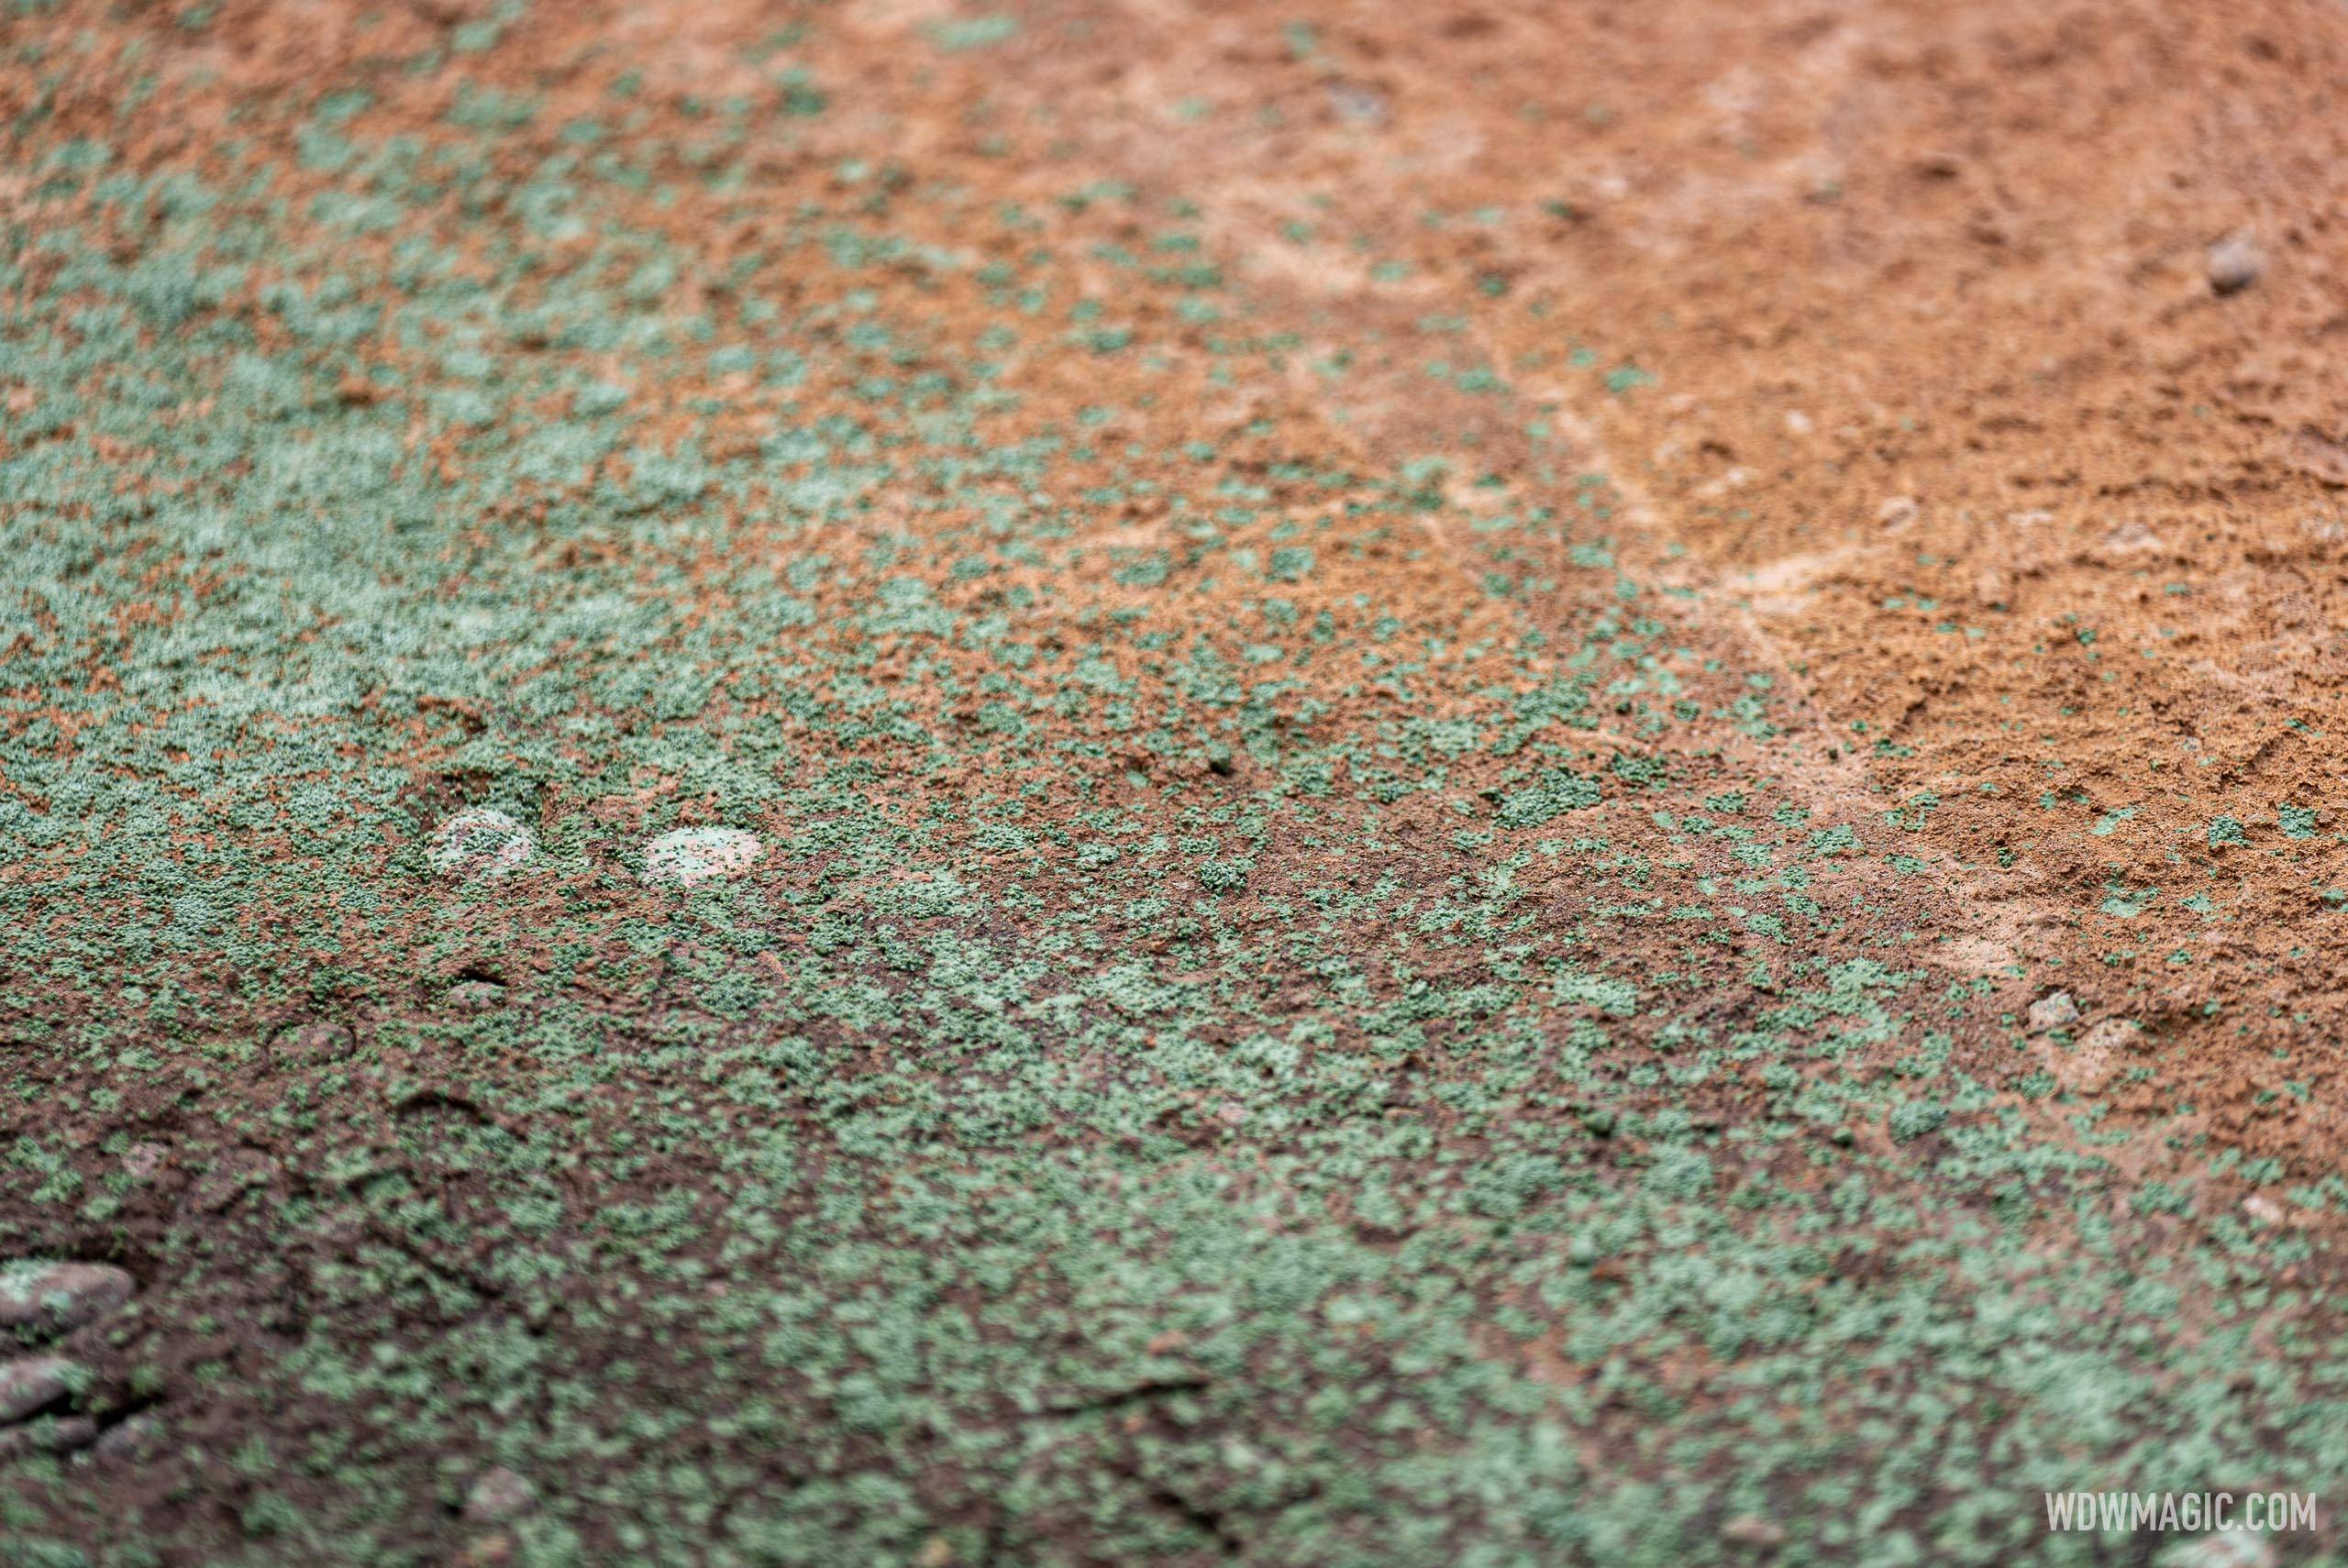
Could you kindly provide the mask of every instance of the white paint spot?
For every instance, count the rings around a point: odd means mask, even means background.
[[[484,808],[471,808],[449,818],[433,834],[428,856],[435,872],[465,879],[502,878],[522,866],[535,851],[535,839],[529,830],[502,812]]]
[[[647,883],[684,888],[707,880],[737,875],[758,861],[764,849],[756,835],[737,829],[704,827],[678,830],[654,840],[646,850],[644,877]]]

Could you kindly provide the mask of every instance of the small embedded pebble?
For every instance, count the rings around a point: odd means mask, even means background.
[[[763,851],[757,836],[737,829],[704,827],[678,830],[654,840],[646,850],[644,879],[650,884],[687,888],[706,880],[737,875],[757,861]]]
[[[341,1061],[355,1054],[358,1044],[355,1032],[349,1026],[327,1022],[311,1022],[284,1029],[270,1042],[271,1060],[283,1066],[318,1066]]]
[[[1877,521],[1888,529],[1902,529],[1914,523],[1921,514],[1921,504],[1915,498],[1902,495],[1890,498],[1882,503],[1877,512]]]
[[[2068,992],[2059,990],[2051,993],[2032,1004],[2028,1010],[2029,1025],[2032,1031],[2050,1030],[2076,1021],[2081,1015],[2077,1004]]]
[[[1331,83],[1326,89],[1329,101],[1338,117],[1355,125],[1373,128],[1384,128],[1390,121],[1390,107],[1386,94],[1378,88],[1356,83],[1340,81]]]
[[[186,1201],[200,1213],[221,1213],[250,1189],[274,1184],[281,1172],[277,1163],[256,1150],[229,1150],[208,1162],[200,1169],[191,1186]]]
[[[160,1448],[163,1433],[160,1418],[150,1410],[130,1417],[104,1430],[95,1440],[93,1451],[101,1457],[132,1459],[148,1456]]]
[[[2123,1053],[2137,1049],[2144,1041],[2142,1032],[2132,1021],[2117,1019],[2105,1019],[2089,1029],[2079,1042],[2082,1050]]]
[[[69,1452],[92,1446],[100,1433],[95,1420],[84,1415],[39,1419],[0,1431],[0,1463],[39,1452]]]
[[[1773,1521],[1760,1516],[1748,1514],[1731,1518],[1721,1529],[1722,1539],[1734,1545],[1769,1549],[1781,1545],[1786,1538],[1784,1529]]]
[[[500,982],[481,978],[461,979],[450,987],[447,994],[449,1004],[459,1011],[476,1014],[493,1011],[503,1006],[507,999],[507,988]]]
[[[433,834],[428,853],[434,871],[465,879],[502,878],[525,864],[535,850],[535,839],[528,829],[504,812],[487,808],[470,808],[449,818]]]
[[[2107,1018],[2089,1028],[2055,1064],[2056,1076],[2066,1088],[2076,1090],[2092,1090],[2102,1087],[2122,1064],[2122,1058],[2139,1044],[2140,1033],[2129,1021]]]
[[[535,1505],[537,1492],[528,1480],[509,1468],[499,1466],[483,1471],[470,1486],[463,1508],[464,1518],[476,1523],[500,1522],[526,1512]]]
[[[132,1296],[136,1284],[127,1271],[109,1265],[61,1261],[26,1260],[0,1265],[0,1329],[32,1326],[56,1332],[66,1331],[120,1309]]]
[[[2277,1558],[2265,1537],[2242,1529],[2234,1529],[2172,1546],[2154,1560],[2163,1568],[2273,1568]]]
[[[2265,270],[2265,256],[2256,243],[2248,234],[2234,233],[2211,245],[2206,256],[2207,278],[2213,292],[2221,296],[2238,293],[2257,281]]]
[[[51,1354],[19,1358],[0,1364],[0,1423],[15,1422],[63,1397],[72,1386],[77,1371],[72,1364]]]

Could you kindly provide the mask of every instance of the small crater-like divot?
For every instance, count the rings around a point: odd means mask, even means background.
[[[764,849],[757,836],[742,830],[713,827],[681,829],[655,839],[646,849],[644,877],[647,883],[687,889],[703,882],[740,875],[759,858]]]

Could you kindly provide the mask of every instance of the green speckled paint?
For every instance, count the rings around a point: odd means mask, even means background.
[[[5,1232],[30,1251],[124,1258],[142,1282],[126,1328],[92,1344],[94,1411],[152,1406],[183,1441],[130,1480],[29,1459],[0,1500],[0,1557],[21,1562],[445,1562],[480,1541],[454,1507],[487,1463],[532,1477],[539,1506],[501,1530],[516,1563],[1685,1563],[1751,1557],[1725,1520],[1776,1519],[1788,1562],[2106,1562],[2036,1517],[2041,1489],[2329,1484],[2348,1459],[2348,1403],[2326,1303],[2290,1282],[2306,1243],[2241,1216],[2244,1179],[2327,1210],[2342,1192],[2325,1173],[2112,1163],[2099,1108],[2060,1093],[2019,1021],[2049,977],[1952,969],[1932,945],[1965,924],[1918,834],[1931,804],[1855,810],[1819,785],[1825,739],[1710,600],[1625,576],[1608,543],[1613,488],[1544,440],[1385,462],[1279,396],[1308,350],[1200,232],[1211,180],[1182,208],[1029,162],[1030,200],[975,200],[958,166],[903,164],[826,62],[831,8],[738,55],[757,90],[706,101],[642,90],[615,57],[527,90],[534,13],[505,6],[431,49],[234,114],[205,149],[158,149],[136,50],[108,58],[116,127],[18,116],[8,146],[31,180],[0,273],[0,506],[11,613],[0,675]],[[639,885],[649,839],[719,825],[758,832],[764,856],[682,897]],[[526,823],[537,853],[496,880],[433,877],[429,834],[466,806]],[[974,71],[1022,35],[1008,12],[965,13],[927,35]],[[1507,381],[1460,354],[1444,396],[1507,401]],[[1626,363],[1585,373],[1584,396],[1667,393]],[[9,73],[50,72],[49,32],[10,44]],[[126,1175],[125,1150],[155,1142],[165,1173]]]

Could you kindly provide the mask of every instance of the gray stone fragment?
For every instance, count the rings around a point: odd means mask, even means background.
[[[21,1357],[0,1364],[0,1423],[16,1422],[63,1398],[77,1379],[78,1368],[63,1358],[49,1355]]]
[[[463,1508],[463,1518],[474,1523],[498,1523],[528,1511],[537,1503],[537,1492],[529,1481],[510,1468],[496,1466],[481,1473],[469,1490]]]
[[[70,1452],[89,1447],[98,1437],[97,1422],[85,1415],[38,1419],[0,1430],[0,1463],[39,1453]]]
[[[134,1292],[135,1283],[127,1271],[109,1265],[72,1262],[26,1260],[0,1265],[0,1329],[32,1328],[56,1332],[66,1331],[121,1309]]]
[[[2206,258],[2207,278],[2213,292],[2221,296],[2239,293],[2256,282],[2265,271],[2265,259],[2254,238],[2244,233],[2238,232],[2228,236],[2210,247]]]
[[[2060,1027],[2077,1021],[2080,1015],[2080,1010],[2069,992],[2058,990],[2048,994],[2032,1004],[2028,1010],[2029,1027],[2034,1032],[2042,1032]]]

